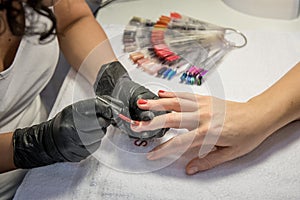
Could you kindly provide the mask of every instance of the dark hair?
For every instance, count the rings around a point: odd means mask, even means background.
[[[9,28],[13,35],[20,36],[24,36],[24,35],[28,36],[39,35],[39,42],[43,43],[45,41],[50,39],[48,38],[54,38],[56,25],[56,19],[51,9],[44,5],[43,6],[42,0],[0,0],[0,10],[6,10],[6,16]],[[51,24],[49,27],[47,24],[39,21],[40,16],[44,16],[50,20]],[[4,19],[0,19],[0,22]]]

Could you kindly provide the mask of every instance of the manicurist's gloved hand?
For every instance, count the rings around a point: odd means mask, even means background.
[[[112,114],[111,106],[96,98],[84,100],[68,106],[65,108],[52,119],[48,121],[34,126],[16,130],[13,135],[14,161],[16,168],[32,168],[52,164],[58,162],[78,162],[87,157],[99,147],[102,139],[106,132],[106,127],[110,125]]]
[[[158,99],[158,96],[153,93],[148,89],[133,81],[131,79],[126,70],[119,61],[115,61],[102,66],[98,74],[97,79],[94,85],[95,92],[97,96],[108,95],[114,98],[121,100],[126,108],[129,109],[130,116],[132,120],[141,121],[148,121],[152,119],[158,115],[165,114],[165,111],[157,111],[141,110],[137,105],[137,101],[140,99]],[[155,130],[138,133],[131,130],[128,124],[124,126],[125,130],[123,129],[130,137],[144,139],[148,139],[158,137],[162,137],[168,129],[164,128]]]

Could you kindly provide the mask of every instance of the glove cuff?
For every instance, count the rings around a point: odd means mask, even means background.
[[[19,129],[15,130],[13,137],[14,162],[15,166],[19,168],[28,169],[48,165],[53,163],[66,161],[62,156],[57,150],[54,143],[51,133],[48,129],[52,127],[52,120],[27,128]]]

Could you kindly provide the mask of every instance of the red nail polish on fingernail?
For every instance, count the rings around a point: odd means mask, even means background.
[[[141,99],[140,99],[136,102],[139,104],[147,104],[147,100]]]
[[[132,120],[132,124],[131,122],[132,126],[139,126],[140,122],[138,121],[136,121]]]
[[[159,90],[158,93],[165,93],[165,91],[163,90]]]

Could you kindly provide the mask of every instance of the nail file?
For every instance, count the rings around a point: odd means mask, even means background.
[[[138,126],[139,125],[139,121],[137,121],[133,120],[128,117],[126,117],[126,116],[122,114],[118,114],[118,115],[120,118],[121,119],[124,121],[125,121],[135,126]]]

